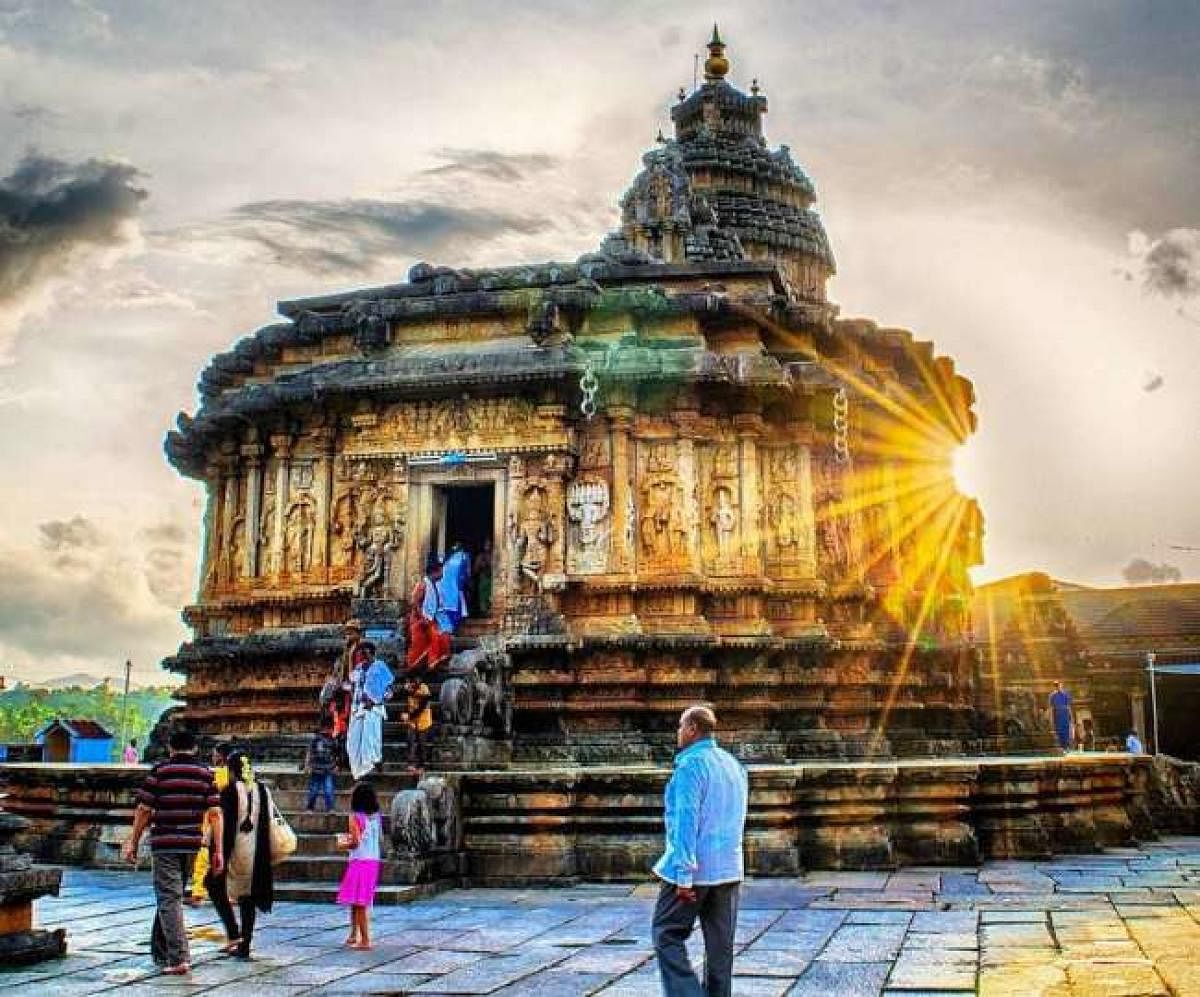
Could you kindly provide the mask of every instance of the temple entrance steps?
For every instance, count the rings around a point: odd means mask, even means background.
[[[325,813],[323,800],[318,800],[316,812],[306,812],[308,776],[291,767],[263,765],[256,772],[271,787],[273,799],[296,833],[298,841],[296,853],[275,867],[275,899],[334,903],[341,878],[346,866],[346,853],[336,847],[336,835],[346,832],[352,779],[348,772],[336,775],[335,810],[331,813]],[[403,903],[438,890],[437,884],[397,884],[399,863],[385,859],[375,900],[376,904]],[[390,855],[390,810],[393,797],[401,790],[414,788],[417,779],[406,772],[391,772],[386,770],[370,779],[376,788],[383,816],[384,856]]]

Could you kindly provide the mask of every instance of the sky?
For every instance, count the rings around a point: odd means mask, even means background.
[[[693,59],[718,19],[738,87],[757,79],[769,101],[766,132],[812,175],[839,269],[829,288],[843,315],[913,329],[975,383],[980,430],[956,462],[962,489],[980,499],[987,519],[986,559],[976,583],[1032,569],[1091,586],[1200,579],[1199,443],[1200,323],[1200,6],[1190,0],[1044,0],[998,4],[987,0],[809,0],[803,3],[442,3],[201,0],[192,4],[127,0],[0,0],[0,560],[0,673],[30,681],[76,672],[116,676],[130,657],[136,682],[162,678],[156,663],[187,637],[178,610],[193,597],[203,494],[164,462],[161,440],[178,412],[196,409],[195,379],[209,357],[273,318],[275,301],[402,279],[416,260],[463,267],[577,258],[617,224],[616,205],[682,86],[692,86]]]

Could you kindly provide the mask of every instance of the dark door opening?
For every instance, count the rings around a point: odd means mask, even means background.
[[[435,542],[439,555],[445,560],[455,543],[461,543],[471,559],[473,570],[467,596],[470,617],[475,618],[490,616],[491,606],[491,579],[495,558],[495,486],[491,483],[482,484],[438,486],[436,507]]]

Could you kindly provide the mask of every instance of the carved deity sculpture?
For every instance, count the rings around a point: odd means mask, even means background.
[[[609,532],[610,497],[608,483],[602,480],[574,481],[567,490],[567,515],[570,526],[570,553],[573,571],[603,570],[606,563]]]
[[[841,510],[841,487],[836,466],[832,460],[826,460],[821,464],[820,487],[817,499],[817,526],[823,564],[827,573],[837,577],[845,574],[850,564],[850,539],[845,515]]]
[[[673,480],[660,479],[649,482],[643,489],[643,500],[639,525],[640,540],[643,552],[652,556],[667,556],[671,549],[672,506],[676,504],[678,488]]]
[[[403,545],[404,531],[404,520],[397,516],[389,521],[384,502],[379,502],[373,511],[369,522],[357,535],[357,545],[363,552],[362,562],[356,589],[359,598],[382,598],[387,597],[394,553]]]
[[[221,576],[228,584],[233,584],[242,576],[244,569],[245,545],[245,524],[243,519],[239,518],[233,523],[226,548],[224,562],[222,569]]]
[[[276,510],[273,503],[265,507],[260,518],[260,525],[258,539],[258,575],[263,576],[273,574],[278,568],[274,561],[273,541]]]
[[[304,498],[294,503],[289,511],[285,528],[285,567],[291,574],[302,574],[308,572],[311,568],[316,515],[312,499]]]
[[[548,554],[558,538],[558,531],[553,514],[547,510],[547,491],[542,485],[534,485],[525,490],[519,515],[510,514],[508,526],[509,540],[513,550],[517,584],[530,583],[536,589],[541,590],[543,572]]]
[[[735,537],[738,519],[737,510],[733,507],[730,490],[722,486],[715,490],[715,505],[710,515],[710,521],[714,531],[718,558],[727,559],[735,555]]]

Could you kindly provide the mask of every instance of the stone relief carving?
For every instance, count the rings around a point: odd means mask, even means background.
[[[840,579],[848,572],[851,562],[851,541],[846,513],[842,510],[842,485],[836,463],[831,457],[820,463],[819,483],[815,500],[818,538],[820,550],[820,565],[822,576],[833,579]]]
[[[535,591],[542,588],[542,577],[549,553],[558,539],[559,531],[554,514],[549,509],[547,488],[539,483],[527,487],[521,495],[518,512],[510,513],[507,530],[509,542],[514,556],[515,582],[518,587],[532,587]]]
[[[801,567],[807,574],[814,570],[813,557],[814,522],[806,497],[809,491],[807,471],[807,455],[793,446],[766,451],[764,492],[772,497],[766,505],[766,516],[768,551],[772,560]]]
[[[225,548],[220,573],[220,579],[229,584],[235,583],[244,574],[246,536],[244,519],[238,518],[233,522]]]
[[[265,576],[275,573],[278,568],[275,562],[273,543],[276,507],[273,501],[264,506],[260,519],[259,533],[257,538],[258,550],[258,558],[257,563],[259,576]]]
[[[292,503],[285,521],[285,538],[284,561],[286,570],[294,574],[302,574],[311,570],[313,559],[313,549],[316,521],[316,506],[311,498],[305,496]]]
[[[610,531],[610,494],[607,480],[584,479],[572,483],[567,490],[567,515],[569,523],[568,570],[575,573],[602,572],[607,566]]]
[[[464,445],[473,440],[480,442],[518,438],[527,433],[535,415],[535,405],[525,398],[475,398],[468,400],[425,400],[397,403],[384,410],[381,425],[382,438],[391,441],[413,441],[418,449],[428,449],[432,440],[447,449]]]
[[[403,516],[391,508],[392,502],[388,495],[379,495],[376,499],[368,520],[359,526],[355,534],[356,546],[362,550],[361,566],[356,586],[356,593],[359,598],[383,598],[391,594],[392,567],[395,553],[403,547],[405,524]]]
[[[733,504],[730,488],[719,485],[715,490],[712,510],[708,516],[713,531],[717,557],[724,560],[732,559],[737,551],[736,539],[738,523],[738,512]]]

